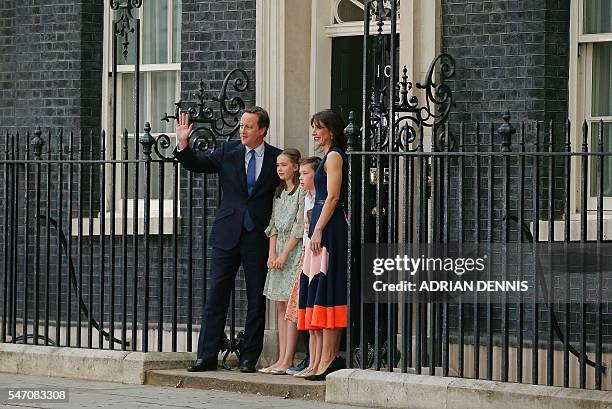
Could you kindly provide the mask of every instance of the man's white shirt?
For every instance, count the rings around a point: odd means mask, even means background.
[[[263,141],[260,145],[255,148],[256,168],[256,181],[259,176],[262,168],[263,163],[263,159],[265,151],[265,144]],[[245,174],[247,170],[250,157],[250,149],[245,146]],[[180,152],[182,150],[177,143],[176,148],[177,152]]]
[[[260,145],[254,148],[256,161],[256,181],[259,176],[262,168],[263,163],[263,159],[265,151],[265,144],[263,141]],[[248,169],[248,164],[251,157],[249,148],[245,146],[245,173]]]

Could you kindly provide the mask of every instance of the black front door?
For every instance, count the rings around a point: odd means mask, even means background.
[[[332,40],[331,92],[331,109],[340,114],[346,123],[350,110],[355,111],[357,124],[361,124],[362,108],[363,52],[363,36],[351,36],[349,37],[337,37]]]
[[[362,126],[363,94],[363,36],[333,37],[332,44],[331,88],[331,109],[340,114],[346,123],[350,112],[354,110],[356,125]],[[352,225],[353,233],[358,237],[364,237],[365,242],[384,242],[387,236],[388,221],[384,209],[379,228],[381,238],[376,236],[376,190],[382,191],[382,203],[386,203],[388,196],[388,184],[385,184],[382,177],[371,183],[370,176],[372,170],[377,170],[377,163],[373,162],[374,155],[366,161],[366,169],[361,169],[361,164],[354,162],[352,176],[358,178],[365,173],[363,192],[352,192],[355,197],[352,203],[357,203],[365,197],[365,215],[357,216],[357,220],[363,220],[363,226]],[[364,304],[362,310],[353,310],[352,314],[362,315],[357,319],[352,321],[352,345],[361,347],[359,336],[361,329],[359,324],[363,322],[364,341],[366,349],[376,347],[380,351],[379,360],[385,360],[384,344],[389,334],[389,315],[398,316],[395,306]],[[381,38],[375,35],[371,37],[369,78],[381,87],[385,86],[390,74],[389,53],[379,51],[388,49],[389,36],[385,35]],[[361,273],[358,269],[352,272],[351,283],[351,306],[360,306]],[[358,260],[361,251],[360,242],[354,242],[352,252]],[[366,150],[378,150],[381,148],[368,142]],[[389,167],[386,158],[381,165],[382,170]],[[361,213],[360,206],[354,206],[353,212]],[[382,41],[382,47],[373,47],[378,41]],[[354,354],[347,352],[347,358]],[[360,181],[353,186],[360,186]],[[375,340],[380,341],[377,346]],[[342,346],[347,345],[343,341]]]

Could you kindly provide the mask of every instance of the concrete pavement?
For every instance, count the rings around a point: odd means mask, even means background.
[[[165,387],[132,385],[60,378],[0,373],[0,407],[5,408],[23,407],[34,408],[73,408],[77,409],[110,407],[117,408],[202,408],[219,409],[242,408],[255,409],[260,408],[265,409],[284,408],[341,409],[357,408],[353,406],[327,404],[322,402],[306,401],[223,391]],[[56,389],[67,389],[69,394],[69,402],[65,403],[21,402],[13,402],[7,403],[7,388],[36,388],[42,390],[51,388]]]

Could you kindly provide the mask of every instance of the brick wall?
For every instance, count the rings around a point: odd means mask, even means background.
[[[22,131],[32,130],[36,125],[44,129],[63,127],[71,129],[99,128],[101,120],[102,34],[103,0],[67,1],[63,0],[37,1],[25,3],[9,0],[2,3],[0,42],[2,61],[0,65],[0,100],[2,127],[13,127]]]
[[[503,111],[509,109],[514,119],[547,121],[551,119],[564,121],[567,116],[569,55],[569,0],[478,1],[464,0],[443,0],[442,5],[443,33],[442,43],[443,51],[451,54],[457,60],[457,75],[452,82],[456,103],[452,120],[456,122],[463,121],[468,123],[498,121]]]
[[[15,66],[16,62],[15,57],[15,1],[11,0],[0,2],[0,101],[0,119],[4,126],[14,127],[14,114],[15,92],[14,88],[15,74]]]
[[[255,72],[255,0],[221,0],[217,1],[203,0],[183,0],[183,10],[181,84],[182,95],[183,99],[193,99],[192,94],[198,87],[200,79],[204,80],[205,86],[212,91],[218,91],[226,74],[234,68],[241,68],[246,70],[251,80],[250,90],[245,98],[247,105],[254,104],[255,100],[254,76]]]

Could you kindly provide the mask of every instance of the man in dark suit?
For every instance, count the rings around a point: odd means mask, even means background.
[[[267,273],[268,239],[264,232],[271,218],[274,191],[280,181],[276,173],[276,159],[281,150],[264,142],[269,126],[269,114],[259,106],[245,109],[240,121],[240,140],[226,142],[212,153],[206,154],[193,150],[188,143],[192,128],[187,114],[181,114],[176,128],[177,146],[174,155],[186,169],[194,172],[215,173],[219,175],[222,197],[211,232],[212,260],[209,281],[209,295],[204,306],[196,361],[188,367],[188,372],[215,370],[217,366],[219,346],[225,326],[230,299],[230,295],[239,266],[242,264],[245,274],[248,304],[245,328],[245,339],[240,351],[240,371],[253,373],[262,350],[265,319],[265,300],[263,290]]]

